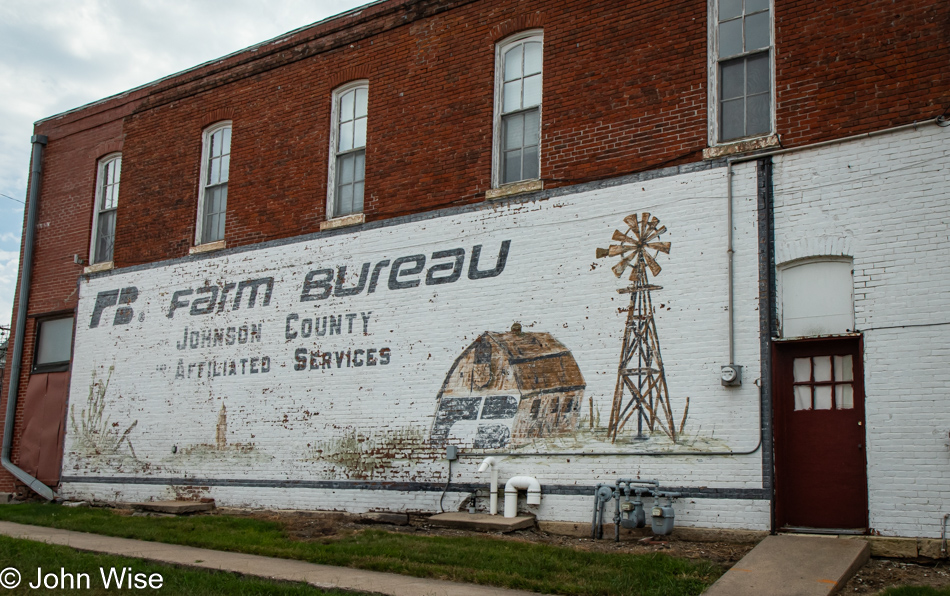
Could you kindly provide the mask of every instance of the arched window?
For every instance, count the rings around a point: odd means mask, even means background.
[[[328,192],[328,219],[362,213],[364,205],[365,169],[368,107],[368,82],[358,81],[346,85],[333,92],[332,121]]]
[[[543,38],[541,31],[521,32],[496,46],[496,101],[494,139],[495,157],[494,180],[496,186],[527,180],[537,180],[540,176],[540,125],[542,94]]]
[[[782,328],[781,336],[785,338],[844,334],[854,331],[853,284],[853,261],[847,257],[817,257],[793,262],[779,267],[779,288]]]
[[[91,263],[95,264],[112,262],[113,258],[115,238],[116,212],[118,203],[122,157],[120,153],[113,153],[99,160],[97,176],[91,252]]]
[[[227,199],[232,125],[229,120],[215,124],[204,131],[203,135],[201,176],[196,244],[205,244],[224,240]]]

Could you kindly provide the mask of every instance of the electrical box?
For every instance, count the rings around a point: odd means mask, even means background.
[[[458,458],[458,447],[454,445],[450,445],[446,447],[446,459],[450,461],[456,461]]]
[[[730,387],[734,387],[741,386],[741,366],[733,364],[729,364],[721,367],[721,382],[723,386]]]

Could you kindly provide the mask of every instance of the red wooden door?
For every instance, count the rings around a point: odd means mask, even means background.
[[[774,344],[773,357],[775,385],[773,406],[776,468],[776,521],[778,527],[866,530],[868,517],[863,369],[860,338],[836,338]]]

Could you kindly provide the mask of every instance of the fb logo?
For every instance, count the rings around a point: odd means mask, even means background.
[[[89,326],[89,328],[94,328],[98,327],[105,309],[110,307],[117,306],[113,321],[113,326],[120,325],[125,325],[131,322],[134,314],[130,304],[136,301],[138,295],[138,291],[136,287],[127,287],[125,288],[100,292],[97,294],[96,301]]]

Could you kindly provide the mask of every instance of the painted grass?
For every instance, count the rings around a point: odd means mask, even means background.
[[[164,595],[199,596],[237,595],[242,596],[344,596],[352,592],[322,590],[303,584],[271,581],[222,572],[198,570],[154,563],[138,559],[81,552],[64,546],[52,545],[0,536],[0,569],[15,567],[21,574],[21,583],[16,589],[0,589],[5,594],[32,594],[43,593],[97,595],[115,594],[117,589],[105,590],[99,569],[132,567],[134,573],[161,574],[163,581],[161,589],[119,590],[123,592],[150,592]],[[37,568],[42,568],[43,573],[59,573],[61,568],[72,574],[85,573],[89,575],[88,590],[84,582],[78,589],[48,589],[42,586],[35,590],[29,588],[29,583],[36,584]],[[9,577],[4,573],[0,578]]]
[[[690,596],[699,594],[722,574],[722,570],[714,564],[674,558],[661,553],[642,555],[585,552],[564,547],[493,539],[489,537],[454,537],[418,536],[369,530],[321,541],[307,542],[290,540],[279,523],[223,515],[180,517],[133,517],[117,515],[108,509],[64,507],[46,504],[0,505],[0,519],[16,522],[122,537],[301,560],[317,563],[496,586],[555,594],[602,596]]]

